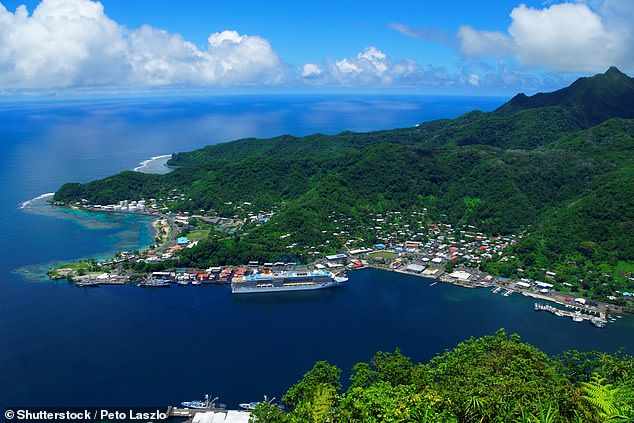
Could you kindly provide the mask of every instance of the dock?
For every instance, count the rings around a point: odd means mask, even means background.
[[[607,322],[605,316],[602,312],[599,317],[577,311],[563,310],[558,308],[551,305],[536,302],[534,305],[536,311],[546,311],[551,313],[559,317],[568,317],[572,318],[576,322],[581,322],[587,320],[591,322],[594,326],[599,327],[604,327]]]

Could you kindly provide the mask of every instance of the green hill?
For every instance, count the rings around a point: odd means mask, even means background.
[[[183,254],[181,265],[238,264],[252,259],[269,260],[289,258],[307,260],[309,252],[329,253],[339,250],[347,240],[369,244],[384,240],[375,230],[377,216],[395,212],[401,213],[401,223],[424,230],[429,222],[443,222],[459,226],[470,225],[490,235],[525,234],[503,257],[494,257],[481,265],[486,271],[505,276],[517,276],[520,268],[531,277],[542,278],[546,269],[557,272],[557,288],[582,291],[599,299],[614,291],[634,290],[632,234],[634,186],[632,154],[634,99],[631,79],[612,67],[607,73],[580,80],[557,92],[526,97],[518,96],[492,113],[473,111],[455,119],[438,120],[413,127],[367,133],[344,132],[333,136],[318,134],[299,138],[286,135],[269,139],[247,139],[210,146],[192,152],[175,154],[169,163],[180,168],[161,176],[128,172],[85,184],[65,184],[55,194],[54,201],[67,204],[83,200],[91,204],[111,204],[124,199],[170,198],[167,207],[172,211],[215,214],[247,219],[247,213],[272,212],[268,224],[247,223],[231,237],[217,231]]]

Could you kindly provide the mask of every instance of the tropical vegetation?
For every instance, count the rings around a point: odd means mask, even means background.
[[[360,362],[353,367],[347,389],[342,389],[339,368],[324,361],[317,362],[281,399],[287,410],[268,403],[261,403],[253,413],[253,421],[272,423],[297,422],[516,422],[528,423],[587,422],[634,422],[634,358],[622,354],[570,351],[551,357],[529,344],[522,342],[517,334],[509,335],[502,329],[493,335],[465,341],[425,363],[414,363],[397,349],[393,352],[379,352],[367,362]]]

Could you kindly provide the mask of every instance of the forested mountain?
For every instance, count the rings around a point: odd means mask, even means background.
[[[471,112],[457,118],[423,123],[415,127],[365,133],[346,132],[332,136],[318,134],[299,138],[286,135],[270,139],[246,139],[210,146],[192,152],[174,154],[170,164],[179,168],[164,176],[127,172],[87,184],[64,184],[53,199],[66,204],[83,199],[93,204],[107,204],[126,199],[157,198],[176,191],[183,195],[169,205],[171,210],[198,213],[202,210],[229,216],[237,214],[236,205],[249,202],[254,210],[276,210],[267,225],[248,225],[231,237],[216,234],[184,254],[184,263],[194,265],[237,263],[252,259],[270,260],[286,257],[305,259],[308,251],[332,252],[342,247],[343,237],[333,237],[345,221],[346,238],[363,239],[368,244],[382,240],[366,229],[375,225],[370,218],[389,211],[409,213],[426,209],[426,223],[443,221],[455,225],[471,225],[491,235],[525,233],[523,239],[511,248],[504,261],[497,258],[483,263],[484,270],[505,276],[516,275],[520,267],[528,277],[542,278],[546,269],[557,272],[558,288],[565,282],[594,296],[633,289],[634,255],[634,163],[634,98],[633,79],[612,68],[604,74],[582,79],[559,91],[527,97],[520,95],[491,113]]]
[[[562,107],[570,111],[581,127],[588,128],[614,117],[630,119],[634,118],[634,109],[631,104],[634,97],[634,80],[621,72],[616,67],[612,67],[604,74],[596,75],[590,78],[580,78],[570,86],[551,93],[539,93],[529,97],[523,94],[519,94],[506,104],[499,108],[496,112],[514,112],[519,110],[534,109],[548,107]]]

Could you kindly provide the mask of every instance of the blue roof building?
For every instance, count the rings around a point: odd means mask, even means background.
[[[186,237],[179,237],[177,240],[177,242],[179,245],[184,244],[188,244],[189,242],[188,238]]]

